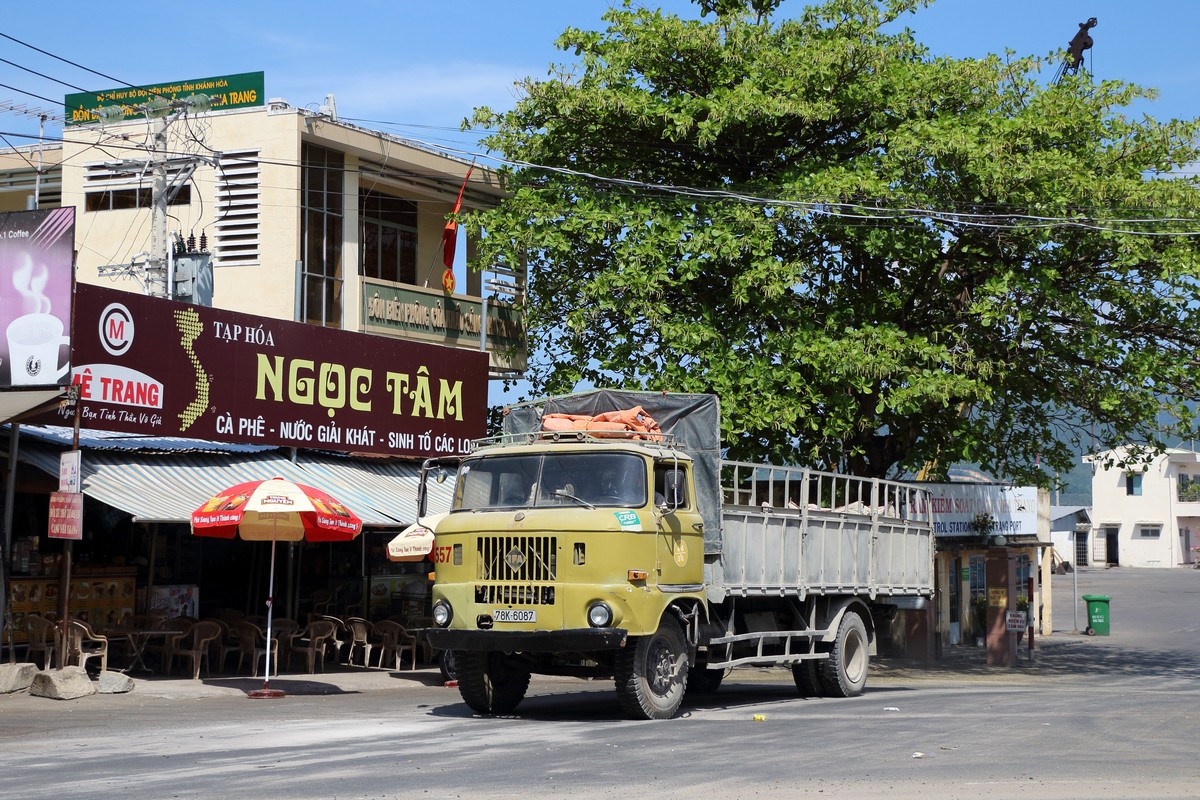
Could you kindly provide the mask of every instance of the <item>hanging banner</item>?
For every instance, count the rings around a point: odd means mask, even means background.
[[[486,435],[487,354],[230,312],[82,284],[77,287],[74,383],[79,387],[81,425],[86,428],[160,436],[178,436],[228,442],[421,457],[468,452],[471,440]],[[74,413],[65,407],[37,421],[69,426]]]
[[[83,495],[78,493],[52,492],[50,496],[49,517],[47,537],[53,539],[81,540],[83,527]]]

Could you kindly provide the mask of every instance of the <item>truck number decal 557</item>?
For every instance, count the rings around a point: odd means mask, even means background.
[[[437,547],[435,546],[431,553],[431,558],[434,563],[448,563],[451,559],[452,546],[445,546]]]

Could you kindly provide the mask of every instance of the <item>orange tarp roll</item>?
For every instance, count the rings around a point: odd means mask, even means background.
[[[542,425],[543,430],[556,431],[582,430],[599,434],[610,432],[633,433],[631,438],[662,441],[661,430],[656,421],[646,413],[640,405],[631,409],[606,412],[593,416],[552,413],[543,416]]]

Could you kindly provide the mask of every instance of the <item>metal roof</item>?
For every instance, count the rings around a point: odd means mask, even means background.
[[[131,514],[135,522],[190,523],[191,513],[205,501],[226,487],[247,481],[279,477],[322,488],[363,518],[364,525],[383,528],[403,528],[415,520],[419,467],[418,463],[301,453],[294,462],[280,452],[221,453],[186,451],[152,453],[87,449],[81,461],[81,483],[83,494]],[[57,477],[59,471],[59,456],[63,448],[35,441],[21,443],[17,458]],[[430,513],[449,509],[449,487],[430,484]]]

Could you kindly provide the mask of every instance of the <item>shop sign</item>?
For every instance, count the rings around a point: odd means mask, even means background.
[[[154,98],[164,98],[169,101],[203,95],[208,98],[209,108],[216,110],[262,106],[265,101],[264,73],[260,71],[139,86],[125,86],[91,92],[67,94],[64,101],[64,119],[67,126],[92,123],[99,121],[98,109],[109,107],[120,107],[124,120],[144,118],[147,104]]]
[[[1017,487],[995,484],[973,484],[969,483],[943,484],[922,483],[920,487],[929,489],[929,505],[925,506],[924,495],[915,504],[914,513],[924,514],[932,511],[935,535],[939,538],[961,536],[968,537],[979,536],[975,521],[980,516],[988,516],[994,523],[991,534],[1008,536],[1037,534],[1037,487]]]
[[[59,492],[70,493],[79,493],[81,488],[81,451],[77,450],[63,452],[60,457]]]
[[[82,284],[77,288],[74,384],[80,388],[79,416],[85,428],[161,436],[177,436],[225,442],[397,455],[424,456],[466,453],[472,439],[483,437],[486,428],[487,356],[482,353],[230,312]],[[38,420],[43,423],[69,425],[73,411],[63,408]]]
[[[401,335],[455,347],[479,349],[483,309],[482,299],[380,281],[365,279],[363,283],[362,318],[364,330],[386,334]],[[522,312],[512,304],[489,300],[487,304],[487,347],[492,354],[491,365],[500,370],[523,370],[525,366],[525,333]]]
[[[48,531],[47,537],[53,539],[82,540],[83,511],[83,495],[79,493],[52,492],[50,497]]]
[[[36,211],[0,213],[0,264],[3,268],[0,278],[0,387],[66,386],[69,382],[70,362],[70,336],[75,228],[74,207]]]

